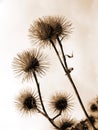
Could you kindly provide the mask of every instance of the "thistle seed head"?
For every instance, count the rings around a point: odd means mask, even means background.
[[[60,112],[70,110],[72,106],[71,97],[71,96],[66,93],[61,93],[59,92],[54,95],[52,97],[50,101],[50,105],[52,109],[54,109],[55,112]]]
[[[22,91],[21,92],[19,95],[20,96],[17,96],[15,103],[16,103],[16,107],[21,111],[28,114],[29,113],[37,111],[37,109],[38,109],[40,105],[39,98],[37,94],[38,93],[34,93],[36,92],[31,90],[33,89],[26,89]]]
[[[15,72],[17,75],[18,76],[22,76],[22,81],[28,80],[33,78],[33,73],[35,73],[39,75],[39,76],[43,75],[48,67],[47,57],[40,52],[40,50],[32,50],[28,51],[24,51],[21,53],[16,55],[18,56],[14,58],[13,63],[13,68]]]
[[[47,45],[45,46],[51,45],[50,40],[52,40],[55,44],[56,42],[57,37],[61,38],[65,38],[66,37],[71,33],[71,28],[72,30],[71,26],[72,24],[63,17],[59,16],[48,16],[40,18],[37,20],[30,26],[29,31],[30,35],[29,35],[32,40],[35,41],[37,42],[35,43],[39,43],[39,45],[43,46]]]

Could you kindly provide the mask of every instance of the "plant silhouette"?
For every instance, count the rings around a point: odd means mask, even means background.
[[[92,129],[97,130],[97,126],[96,125],[98,121],[98,98],[95,99],[96,103],[90,103],[88,113],[87,110],[86,110],[82,100],[75,84],[72,78],[71,73],[72,72],[74,68],[69,68],[67,61],[67,58],[73,58],[73,53],[70,57],[70,55],[66,55],[64,51],[62,42],[65,38],[69,37],[72,31],[72,23],[62,16],[44,16],[46,17],[39,18],[32,23],[29,29],[29,36],[32,42],[32,44],[37,44],[37,48],[39,49],[32,49],[24,51],[21,53],[17,54],[17,55],[13,60],[13,71],[14,69],[16,75],[21,77],[23,82],[25,81],[29,82],[29,80],[35,81],[37,88],[37,92],[27,89],[21,92],[19,96],[16,99],[16,105],[19,109],[19,110],[24,112],[25,113],[30,113],[37,112],[41,114],[48,119],[51,124],[57,130],[68,130],[66,129],[73,130],[88,130]],[[41,47],[49,47],[47,46],[51,46],[55,52],[62,67],[64,71],[65,75],[68,79],[77,97],[81,107],[85,115],[85,120],[83,120],[77,123],[74,119],[70,119],[67,117],[62,118],[62,113],[66,113],[73,105],[72,100],[70,95],[65,92],[57,92],[51,97],[50,104],[51,109],[57,114],[53,117],[50,117],[49,113],[47,112],[43,101],[39,83],[38,78],[38,76],[44,76],[49,66],[48,56],[47,56],[42,52]],[[60,51],[60,53],[57,47],[58,44]],[[97,117],[96,114],[93,113],[97,113]]]

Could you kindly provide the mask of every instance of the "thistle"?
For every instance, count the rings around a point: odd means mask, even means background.
[[[40,84],[37,76],[39,76],[43,75],[48,67],[47,57],[39,50],[30,50],[24,51],[16,56],[13,61],[13,68],[17,76],[21,76],[22,77],[22,81],[29,80],[34,78],[38,92],[38,95],[30,90],[23,91],[17,98],[16,101],[16,105],[20,111],[24,111],[22,112],[27,113],[36,112],[34,111],[40,112],[43,116],[47,118],[50,123],[54,126],[56,130],[65,130],[69,129],[78,130],[87,130],[92,126],[93,130],[97,130],[96,126],[95,125],[97,118],[94,117],[92,113],[98,112],[98,98],[96,99],[96,103],[90,104],[90,111],[92,112],[89,116],[82,102],[81,98],[74,82],[71,76],[71,73],[74,68],[73,67],[69,68],[67,62],[66,56],[71,59],[73,56],[65,55],[62,44],[62,40],[70,35],[72,27],[71,28],[72,24],[64,17],[58,16],[46,16],[48,17],[43,17],[38,19],[30,26],[29,31],[30,37],[34,43],[39,43],[37,44],[43,47],[46,46],[52,46],[63,68],[65,75],[69,80],[73,88],[81,106],[87,119],[83,121],[82,121],[75,126],[74,122],[71,120],[66,118],[65,116],[64,120],[62,117],[62,112],[67,112],[63,115],[66,116],[66,114],[71,109],[73,104],[71,101],[71,97],[69,94],[65,93],[61,93],[59,92],[52,96],[50,102],[50,106],[53,110],[53,111],[57,113],[55,117],[51,118],[49,114],[48,114],[42,98],[42,94],[40,88]],[[56,122],[57,117],[61,117],[62,119]],[[59,46],[60,52],[58,49]],[[59,44],[58,45],[58,46],[55,45]],[[41,105],[41,110],[40,108]],[[91,126],[89,127],[90,124]]]
[[[28,88],[30,89],[24,89],[24,90],[20,92],[19,97],[18,95],[15,102],[18,109],[24,113],[29,114],[27,113],[31,113],[37,111],[38,111],[38,110],[40,106],[39,98],[37,94],[37,92],[36,94],[33,90],[32,92],[32,89]]]
[[[70,34],[71,30],[71,23],[64,18],[65,17],[56,16],[52,17],[54,16],[46,16],[48,17],[44,17],[40,18],[37,20],[30,26],[29,31],[30,35],[29,35],[32,40],[35,41],[37,41],[35,42],[40,44],[38,45],[45,46],[51,45],[51,44],[50,40],[54,41],[55,44],[56,42],[57,37],[61,37],[62,38],[66,37]]]
[[[59,113],[65,111],[66,111],[66,112],[72,108],[71,96],[66,93],[61,93],[59,92],[57,93],[51,97],[50,104],[51,107],[54,111],[55,112]]]
[[[22,76],[22,81],[28,80],[33,78],[33,73],[35,73],[40,76],[43,75],[48,67],[47,63],[48,65],[48,63],[46,59],[48,58],[39,51],[41,50],[36,51],[38,50],[31,50],[29,51],[24,51],[21,53],[16,55],[18,56],[14,58],[13,63],[13,68],[15,72],[17,75],[18,76]]]
[[[63,119],[63,117],[60,121],[60,119],[56,121],[56,123],[59,128],[59,130],[67,130],[68,128],[72,129],[70,128],[74,125],[74,121],[70,119]]]
[[[93,113],[94,112],[98,111],[98,108],[96,104],[91,104],[90,109]]]
[[[89,102],[88,107],[88,109],[91,114],[95,114],[98,113],[98,109],[97,98],[94,98],[93,100]]]
[[[96,118],[94,116],[90,115],[89,117],[92,123],[95,124],[96,122]]]
[[[75,130],[89,130],[90,127],[87,121],[86,120],[82,120],[84,121],[80,121],[75,127]]]

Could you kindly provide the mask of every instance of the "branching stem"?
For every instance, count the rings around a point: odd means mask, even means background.
[[[37,76],[36,75],[34,71],[33,74],[37,87],[40,100],[42,108],[44,112],[44,113],[40,111],[39,112],[46,117],[55,128],[59,129],[59,127],[54,124],[53,120],[49,117],[48,113],[47,113],[43,103],[42,96],[41,95],[40,86],[38,82]]]
[[[61,115],[62,112],[60,110],[59,114],[58,114],[54,117],[51,119],[54,120]]]
[[[82,101],[78,92],[74,82],[73,82],[72,78],[68,70],[68,65],[67,64],[66,58],[64,54],[63,48],[60,40],[59,37],[57,36],[57,40],[61,50],[62,56],[63,57],[63,62],[62,61],[61,57],[61,58],[57,49],[55,46],[54,42],[51,40],[50,41],[58,57],[58,58],[64,70],[64,71],[66,74],[76,94],[83,111],[84,111],[85,116],[87,117],[88,120],[89,120],[89,122],[92,126],[94,130],[98,130],[98,129],[95,128],[94,124],[90,121],[90,118],[89,118],[88,114],[82,102]],[[63,63],[64,62],[64,63]]]
[[[47,118],[44,112],[43,112],[39,109],[37,107],[37,111],[41,114]]]

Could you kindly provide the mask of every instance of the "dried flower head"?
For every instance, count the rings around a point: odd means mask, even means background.
[[[28,114],[29,113],[37,111],[37,109],[38,109],[40,104],[38,95],[37,94],[36,92],[35,94],[35,90],[33,93],[31,89],[25,89],[27,90],[23,90],[16,99],[16,103],[15,101],[17,107],[20,111],[24,111],[23,112]]]
[[[36,21],[35,22],[33,25],[32,24],[29,30],[30,34],[30,36],[29,34],[30,38],[34,40],[35,41],[37,42],[35,43],[39,43],[40,42],[43,46],[46,42],[48,45],[50,38],[51,40],[51,38],[53,34],[51,33],[53,33],[53,29],[49,23],[48,24],[45,18],[40,19],[40,18]]]
[[[47,45],[51,45],[50,42],[50,40],[53,40],[55,44],[56,42],[57,37],[59,37],[63,38],[67,36],[71,33],[71,25],[73,25],[64,18],[65,17],[57,16],[46,16],[48,17],[44,17],[40,18],[34,22],[31,26],[29,30],[30,34],[31,35],[29,35],[32,40],[36,40],[38,44],[39,42],[41,46]]]
[[[96,104],[94,102],[92,105],[91,103],[90,109],[93,113],[94,112],[98,111],[98,108]]]
[[[91,119],[90,117],[92,123],[96,123],[96,118],[98,118],[98,107],[97,98],[93,98],[88,104],[88,107],[89,115],[91,115]]]
[[[36,73],[41,76],[41,75],[45,73],[45,69],[46,70],[48,66],[47,65],[48,63],[46,59],[47,57],[40,52],[40,50],[36,51],[38,50],[32,50],[28,51],[24,51],[21,53],[16,55],[18,56],[14,58],[13,63],[13,68],[15,72],[17,75],[18,76],[23,76],[22,80],[25,81],[23,80],[27,80],[32,79],[33,75],[33,73]]]
[[[65,93],[61,93],[59,92],[54,95],[52,97],[50,101],[50,105],[52,109],[53,107],[54,111],[55,112],[59,112],[66,111],[70,109],[71,109],[72,105],[71,98],[71,96]]]
[[[75,127],[75,130],[89,130],[90,127],[88,122],[86,120],[82,120],[84,121],[80,121]]]
[[[89,118],[92,123],[95,124],[96,120],[96,118],[94,116],[90,115]]]
[[[58,120],[56,123],[59,128],[59,130],[65,130],[72,127],[74,125],[74,121],[70,119],[60,119],[62,120]]]
[[[71,32],[72,26],[71,28],[72,24],[72,23],[68,21],[67,20],[65,17],[57,16],[51,17],[53,16],[49,16],[48,18],[47,16],[47,20],[48,22],[52,27],[54,31],[53,33],[55,38],[58,36],[59,37],[67,37]]]

